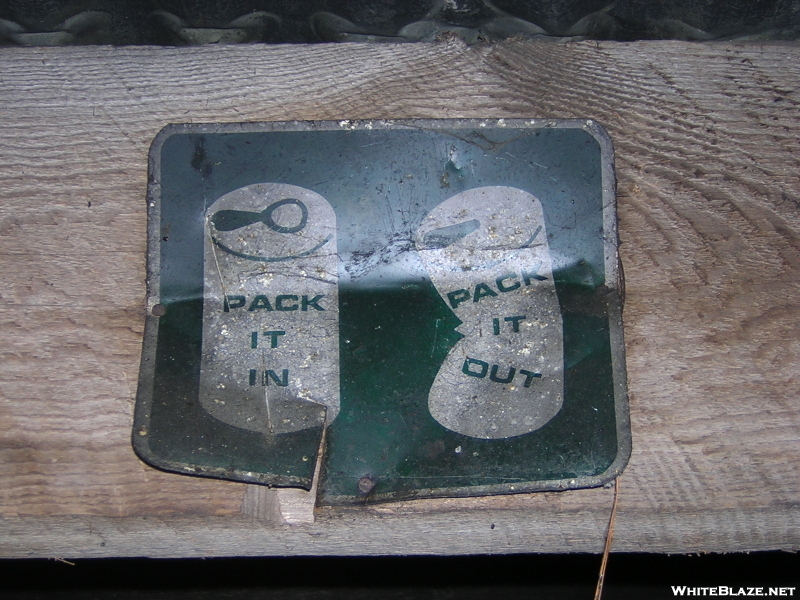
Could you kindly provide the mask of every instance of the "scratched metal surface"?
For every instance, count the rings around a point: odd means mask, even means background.
[[[612,149],[606,134],[592,121],[428,121],[396,122],[330,122],[170,126],[157,137],[151,159],[148,319],[133,442],[142,458],[171,471],[309,488],[317,457],[322,459],[321,501],[333,504],[421,497],[507,493],[601,485],[623,469],[630,447],[620,316],[622,292],[618,274]],[[318,454],[323,428],[327,430],[324,449]]]

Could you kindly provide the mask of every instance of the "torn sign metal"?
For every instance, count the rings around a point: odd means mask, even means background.
[[[481,120],[320,122],[168,126],[154,140],[150,158],[148,274],[148,314],[133,434],[134,448],[146,462],[172,471],[310,489],[317,461],[322,461],[319,502],[335,504],[422,497],[476,495],[585,487],[604,483],[620,473],[631,452],[621,322],[622,294],[618,264],[612,147],[606,133],[593,121]]]

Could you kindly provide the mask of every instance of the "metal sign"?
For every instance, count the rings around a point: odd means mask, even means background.
[[[429,120],[425,121],[317,122],[168,126],[154,140],[150,158],[148,276],[148,314],[133,435],[135,450],[149,463],[167,470],[282,486],[311,487],[317,461],[322,461],[319,501],[331,504],[421,497],[494,494],[600,485],[616,476],[628,461],[630,441],[622,335],[612,148],[608,136],[594,121]]]

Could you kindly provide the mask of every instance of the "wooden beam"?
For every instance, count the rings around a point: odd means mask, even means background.
[[[600,489],[476,499],[431,500],[350,508],[317,509],[315,523],[285,525],[249,493],[243,484],[166,474],[144,465],[132,452],[129,438],[144,318],[145,204],[147,152],[154,135],[167,123],[289,120],[480,117],[593,118],[606,126],[616,147],[622,261],[627,277],[625,328],[634,449],[620,497],[613,550],[660,552],[738,551],[800,548],[800,315],[800,47],[794,45],[514,42],[471,47],[449,40],[441,44],[201,47],[184,49],[102,47],[3,49],[0,53],[0,541],[0,556],[202,556],[276,554],[365,554],[551,552],[601,552],[614,490]]]

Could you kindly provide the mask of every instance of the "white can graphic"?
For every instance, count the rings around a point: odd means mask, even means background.
[[[563,329],[560,307],[554,283],[543,212],[540,201],[530,193],[511,187],[495,186],[472,189],[447,199],[426,216],[416,234],[415,244],[422,261],[440,296],[461,322],[457,329],[464,337],[453,347],[440,368],[429,393],[429,409],[435,420],[448,429],[474,438],[501,439],[529,433],[542,427],[558,413],[563,403]]]
[[[331,422],[339,412],[339,347],[336,215],[327,200],[313,191],[287,184],[263,183],[242,187],[219,198],[205,211],[203,334],[199,399],[204,409],[220,421],[248,430],[269,434],[289,433]]]

